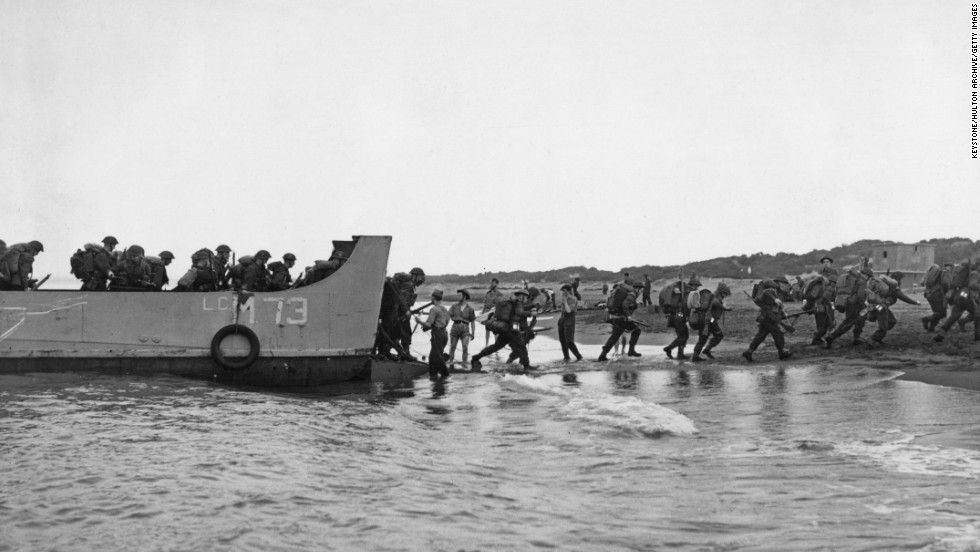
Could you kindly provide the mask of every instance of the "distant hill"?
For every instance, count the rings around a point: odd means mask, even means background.
[[[526,280],[533,282],[554,282],[568,279],[570,274],[579,274],[583,281],[606,281],[613,282],[621,279],[624,272],[639,276],[648,273],[653,280],[676,278],[679,271],[686,277],[694,273],[700,277],[721,278],[759,278],[779,275],[792,276],[814,272],[819,266],[819,259],[826,255],[834,258],[838,267],[855,264],[871,253],[871,245],[884,242],[880,240],[866,239],[829,249],[818,249],[802,254],[780,252],[774,255],[762,253],[747,255],[723,257],[681,265],[663,266],[650,265],[628,266],[615,271],[601,270],[594,267],[574,266],[545,271],[486,272],[473,275],[448,274],[427,276],[427,280],[436,283],[454,284],[488,280],[494,277],[505,283]],[[936,244],[936,262],[962,262],[980,255],[980,242],[965,238],[949,238],[922,240],[916,243]]]

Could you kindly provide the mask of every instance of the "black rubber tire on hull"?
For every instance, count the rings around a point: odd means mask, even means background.
[[[226,370],[233,371],[240,371],[245,369],[252,365],[258,357],[260,348],[259,340],[256,334],[250,329],[245,326],[238,324],[232,324],[222,328],[216,332],[211,342],[210,348],[212,357],[217,364]],[[238,334],[243,336],[249,341],[249,354],[240,359],[228,359],[221,350],[221,343],[228,335]]]

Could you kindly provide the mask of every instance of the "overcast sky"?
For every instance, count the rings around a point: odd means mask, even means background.
[[[276,258],[291,250],[301,266],[330,254],[330,240],[377,233],[394,236],[389,273],[421,265],[429,274],[556,268],[580,264],[613,270],[633,264],[676,264],[732,254],[803,252],[868,238],[903,241],[977,234],[980,166],[970,155],[971,15],[968,1],[536,1],[340,1],[0,0],[0,179],[4,206],[0,237],[9,243],[38,239],[46,245],[34,271],[67,277],[73,250],[109,234],[154,253],[170,248],[179,272],[187,268],[192,251],[226,242],[240,255],[267,248]]]

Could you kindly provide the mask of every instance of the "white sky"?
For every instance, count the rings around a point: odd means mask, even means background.
[[[612,270],[628,265],[681,263],[734,254],[802,252],[870,238],[904,241],[955,236],[976,237],[980,166],[970,155],[971,12],[968,1],[536,1],[318,1],[0,0],[0,180],[4,205],[0,235],[8,244],[37,238],[46,244],[34,271],[67,277],[71,252],[110,233],[124,245],[141,244],[152,254],[168,248],[178,255],[171,273],[186,270],[192,251],[226,242],[240,255],[268,248],[276,258],[291,250],[301,266],[330,254],[330,240],[371,233],[394,235],[389,273],[421,265],[429,274],[494,270],[540,270],[581,264]]]

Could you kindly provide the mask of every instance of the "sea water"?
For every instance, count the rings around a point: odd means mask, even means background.
[[[0,377],[0,550],[614,550],[980,550],[980,394],[894,379],[899,373],[880,369],[807,365],[804,361],[728,366],[671,362],[646,352],[646,357],[600,363],[546,361],[535,375],[457,374],[442,384],[420,379],[401,385],[374,384],[304,393],[238,389],[175,377],[37,374]],[[532,358],[555,358],[556,345],[543,337],[532,344]],[[598,348],[585,346],[582,353],[594,359]],[[485,366],[492,370],[504,367],[492,358]]]

